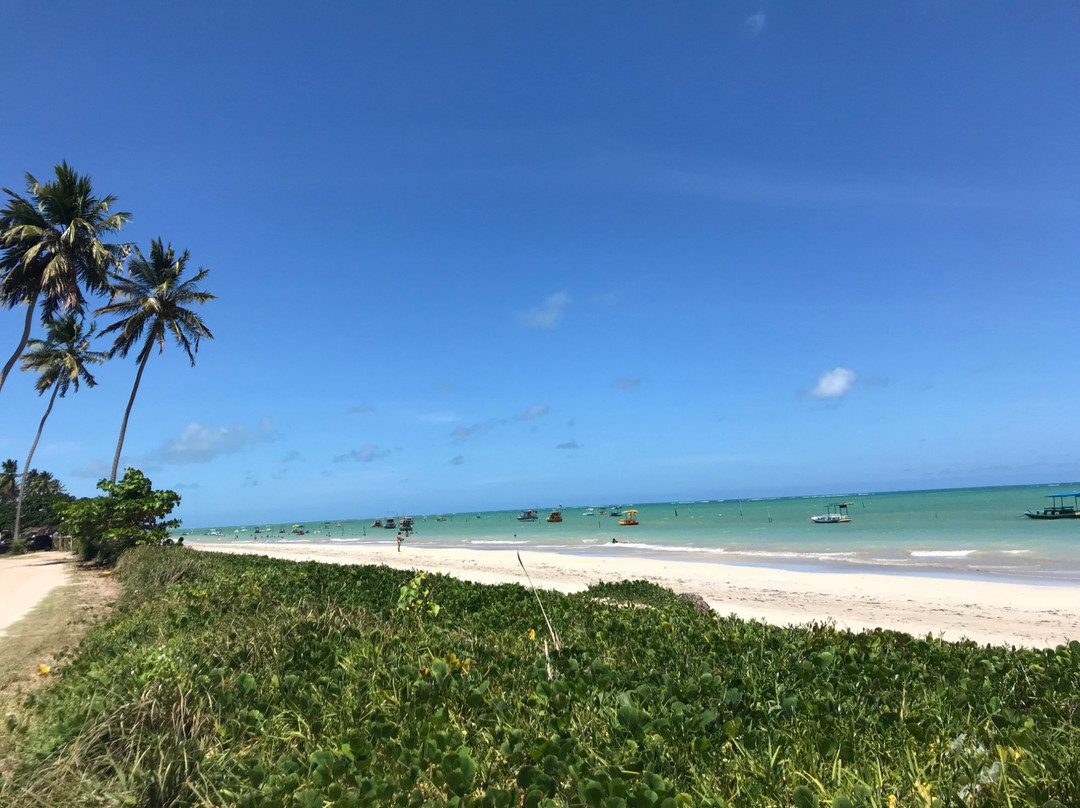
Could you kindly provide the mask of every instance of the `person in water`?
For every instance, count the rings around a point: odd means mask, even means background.
[[[628,540],[619,540],[613,537],[612,540],[611,538],[612,543],[629,543]]]

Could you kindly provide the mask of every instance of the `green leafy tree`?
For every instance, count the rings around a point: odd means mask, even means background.
[[[105,492],[104,496],[80,500],[55,506],[61,518],[61,530],[72,538],[73,547],[83,561],[96,560],[107,565],[113,565],[123,551],[137,546],[162,544],[168,536],[169,530],[180,525],[179,519],[166,519],[182,497],[170,490],[154,491],[150,480],[140,470],[129,468],[118,484],[102,479],[96,486]]]
[[[202,291],[198,287],[210,270],[202,268],[192,277],[183,280],[190,254],[185,250],[178,258],[171,245],[166,248],[159,239],[152,241],[149,260],[136,247],[136,256],[130,261],[127,276],[117,276],[113,285],[113,301],[97,311],[98,315],[118,315],[122,318],[101,331],[102,335],[117,332],[110,356],[117,354],[125,358],[133,347],[140,346],[137,356],[138,370],[123,419],[109,482],[115,482],[128,421],[147,361],[156,344],[160,353],[164,351],[166,337],[171,334],[185,352],[193,366],[201,337],[214,338],[198,314],[186,307],[215,299],[215,295]]]
[[[94,325],[84,332],[82,323],[74,313],[68,313],[49,324],[45,339],[31,340],[22,359],[22,369],[36,371],[39,375],[35,385],[40,395],[51,390],[49,402],[29,452],[24,468],[29,470],[45,424],[52,410],[57,397],[65,397],[70,389],[78,391],[81,379],[91,388],[97,384],[87,366],[104,362],[107,353],[91,350],[90,346],[94,331]],[[33,477],[33,492],[42,493],[50,481],[44,476],[49,473],[33,471],[24,472],[19,488],[14,529],[14,539],[19,540],[23,500]]]
[[[83,313],[86,301],[83,293],[104,294],[110,292],[109,271],[120,267],[128,252],[126,245],[106,243],[103,239],[116,232],[131,218],[128,212],[109,212],[116,201],[114,196],[95,197],[90,177],[77,174],[65,162],[55,168],[56,180],[40,184],[32,175],[27,174],[27,198],[3,188],[9,199],[0,214],[0,308],[26,307],[25,322],[20,342],[0,373],[0,389],[28,342],[36,306],[42,301],[42,322],[49,323],[61,312]]]

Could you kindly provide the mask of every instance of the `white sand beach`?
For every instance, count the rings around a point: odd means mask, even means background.
[[[909,575],[793,571],[763,567],[647,558],[585,556],[553,552],[522,551],[521,556],[535,586],[569,592],[584,590],[593,582],[644,579],[680,592],[699,594],[718,612],[780,625],[794,625],[830,621],[840,628],[858,631],[878,627],[953,640],[967,638],[983,644],[1051,647],[1080,638],[1080,587],[1013,583]],[[433,549],[406,543],[399,554],[393,545],[255,544],[189,543],[191,547],[208,551],[257,554],[301,561],[308,560],[342,564],[383,564],[393,567],[443,573],[478,583],[527,583],[514,550]]]
[[[72,567],[70,554],[56,551],[32,553],[0,559],[0,634],[35,608],[53,588],[66,584]]]

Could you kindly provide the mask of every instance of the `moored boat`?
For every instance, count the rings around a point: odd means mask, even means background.
[[[639,524],[636,517],[638,510],[630,509],[625,512],[624,517],[619,519],[619,524],[625,526],[633,526]]]
[[[384,529],[395,529],[397,526],[394,518],[390,517],[385,520],[383,525]]]
[[[1051,507],[1035,511],[1026,511],[1025,516],[1035,519],[1047,519],[1080,518],[1080,500],[1080,492],[1069,492],[1071,493],[1051,494],[1046,496],[1053,499]],[[1071,505],[1067,505],[1065,500],[1071,497],[1073,501]]]
[[[546,521],[550,523],[555,523],[562,522],[563,518],[560,511],[556,510],[552,510],[548,517],[547,517]]]
[[[518,514],[517,520],[525,522],[530,521],[537,521],[539,517],[536,510],[526,510]]]
[[[834,524],[851,522],[851,519],[847,512],[847,508],[853,503],[847,502],[834,503],[827,506],[827,513],[811,517],[811,521],[817,524]]]

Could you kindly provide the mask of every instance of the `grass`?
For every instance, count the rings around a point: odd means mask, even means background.
[[[1038,651],[989,647],[882,631],[854,634],[826,626],[783,629],[697,611],[681,597],[647,582],[603,584],[576,595],[464,583],[442,575],[209,554],[178,548],[146,548],[125,556],[118,571],[124,590],[113,617],[89,631],[59,678],[34,696],[34,719],[19,729],[19,766],[0,786],[0,804],[27,805],[240,806],[244,808],[383,806],[670,808],[693,805],[834,808],[1057,806],[1080,805],[1080,643]],[[547,628],[537,598],[562,647],[544,649]]]
[[[73,557],[54,553],[74,568],[73,582],[50,592],[36,608],[0,635],[0,711],[5,723],[25,724],[30,714],[26,698],[48,682],[50,676],[41,674],[41,664],[53,670],[69,655],[92,625],[105,619],[110,605],[119,594],[119,583],[99,570],[77,568]],[[0,776],[10,776],[14,768],[16,734],[6,729],[0,729]]]

